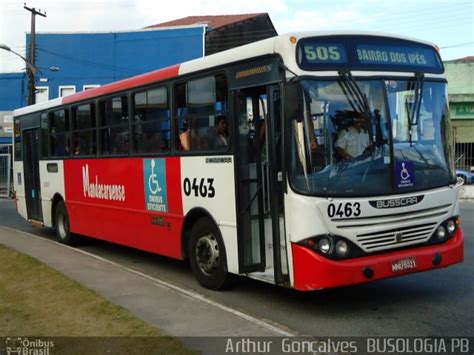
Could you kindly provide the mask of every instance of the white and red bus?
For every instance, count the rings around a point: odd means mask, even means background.
[[[199,284],[212,289],[222,288],[233,273],[305,291],[360,283],[448,266],[463,261],[463,234],[459,224],[458,189],[450,144],[447,87],[443,64],[436,47],[429,43],[392,35],[368,33],[317,32],[280,36],[14,111],[14,177],[18,212],[33,224],[56,228],[58,241],[73,245],[83,235],[179,259],[188,259]]]

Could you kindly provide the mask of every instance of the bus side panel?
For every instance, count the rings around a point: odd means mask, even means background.
[[[208,211],[217,224],[222,235],[226,250],[228,271],[232,273],[238,273],[238,252],[236,218],[236,212],[235,208],[236,204],[234,170],[233,158],[230,156],[212,156],[206,157],[201,156],[197,157],[187,157],[181,158],[181,172],[184,216],[194,208],[201,208]]]
[[[14,173],[13,177],[14,183],[14,187],[16,198],[17,210],[20,215],[25,219],[27,219],[27,212],[25,194],[24,178],[23,163],[22,161],[15,161],[13,165],[14,167]]]
[[[56,161],[39,161],[40,171],[41,197],[42,197],[41,201],[43,217],[43,222],[45,226],[51,227],[53,226],[52,219],[52,199],[57,192],[60,195],[66,200],[64,181],[64,166],[62,160]]]
[[[71,160],[65,161],[65,183],[71,231],[77,233],[144,250],[176,258],[181,258],[180,237],[183,216],[180,189],[176,190],[174,181],[179,181],[180,172],[179,159],[175,158],[161,159],[121,158],[117,159]],[[150,193],[149,183],[154,180],[151,175],[160,183],[160,192],[150,189],[157,194]],[[166,172],[170,181],[167,185],[162,181],[167,177]],[[157,168],[166,166],[166,170]],[[153,160],[154,169],[150,168]],[[158,200],[166,203],[157,203]]]
[[[140,227],[144,232],[140,248],[141,249],[176,258],[182,260],[181,243],[181,235],[184,218],[183,211],[181,184],[181,163],[179,157],[171,157],[165,159],[143,159],[142,165],[144,168],[144,182],[141,189],[145,191],[145,196],[144,205],[147,212],[147,218]],[[154,166],[158,168],[159,162],[165,162],[165,170],[160,170],[155,168],[161,190],[154,197],[147,185],[150,183],[151,163],[152,160],[156,161]],[[157,212],[154,210],[166,207],[167,212]]]

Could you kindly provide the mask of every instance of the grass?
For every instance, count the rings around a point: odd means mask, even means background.
[[[69,279],[33,258],[0,245],[0,336],[41,337],[108,337],[102,338],[76,339],[72,338],[62,339],[60,346],[56,346],[54,353],[59,353],[63,345],[67,353],[100,353],[104,352],[117,353],[144,353],[155,352],[170,354],[191,354],[177,339],[168,336],[158,329],[135,317],[123,308],[109,302],[94,292]]]

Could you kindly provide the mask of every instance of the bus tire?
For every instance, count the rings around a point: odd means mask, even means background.
[[[62,200],[57,203],[55,210],[55,223],[56,235],[59,242],[68,245],[73,246],[77,244],[77,237],[70,232],[70,224],[67,209],[65,204]]]
[[[229,283],[230,276],[227,270],[227,266],[225,248],[219,229],[213,221],[209,218],[200,218],[192,227],[189,243],[189,258],[192,270],[194,275],[197,280],[203,287],[214,290],[219,290],[225,288]]]

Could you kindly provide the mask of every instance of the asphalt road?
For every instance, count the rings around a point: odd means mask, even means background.
[[[205,295],[211,299],[256,317],[278,323],[301,335],[324,336],[474,336],[474,202],[462,202],[461,207],[462,226],[465,234],[465,261],[461,264],[442,269],[356,286],[307,293],[303,293],[274,286],[245,278],[240,278],[232,289],[222,292],[215,292],[204,289],[197,284],[188,266],[182,262],[96,240],[92,240],[80,248],[149,275],[198,292]],[[12,200],[0,200],[0,225],[26,231],[50,239],[54,239],[54,230],[46,228],[37,229],[31,226],[16,213]]]

